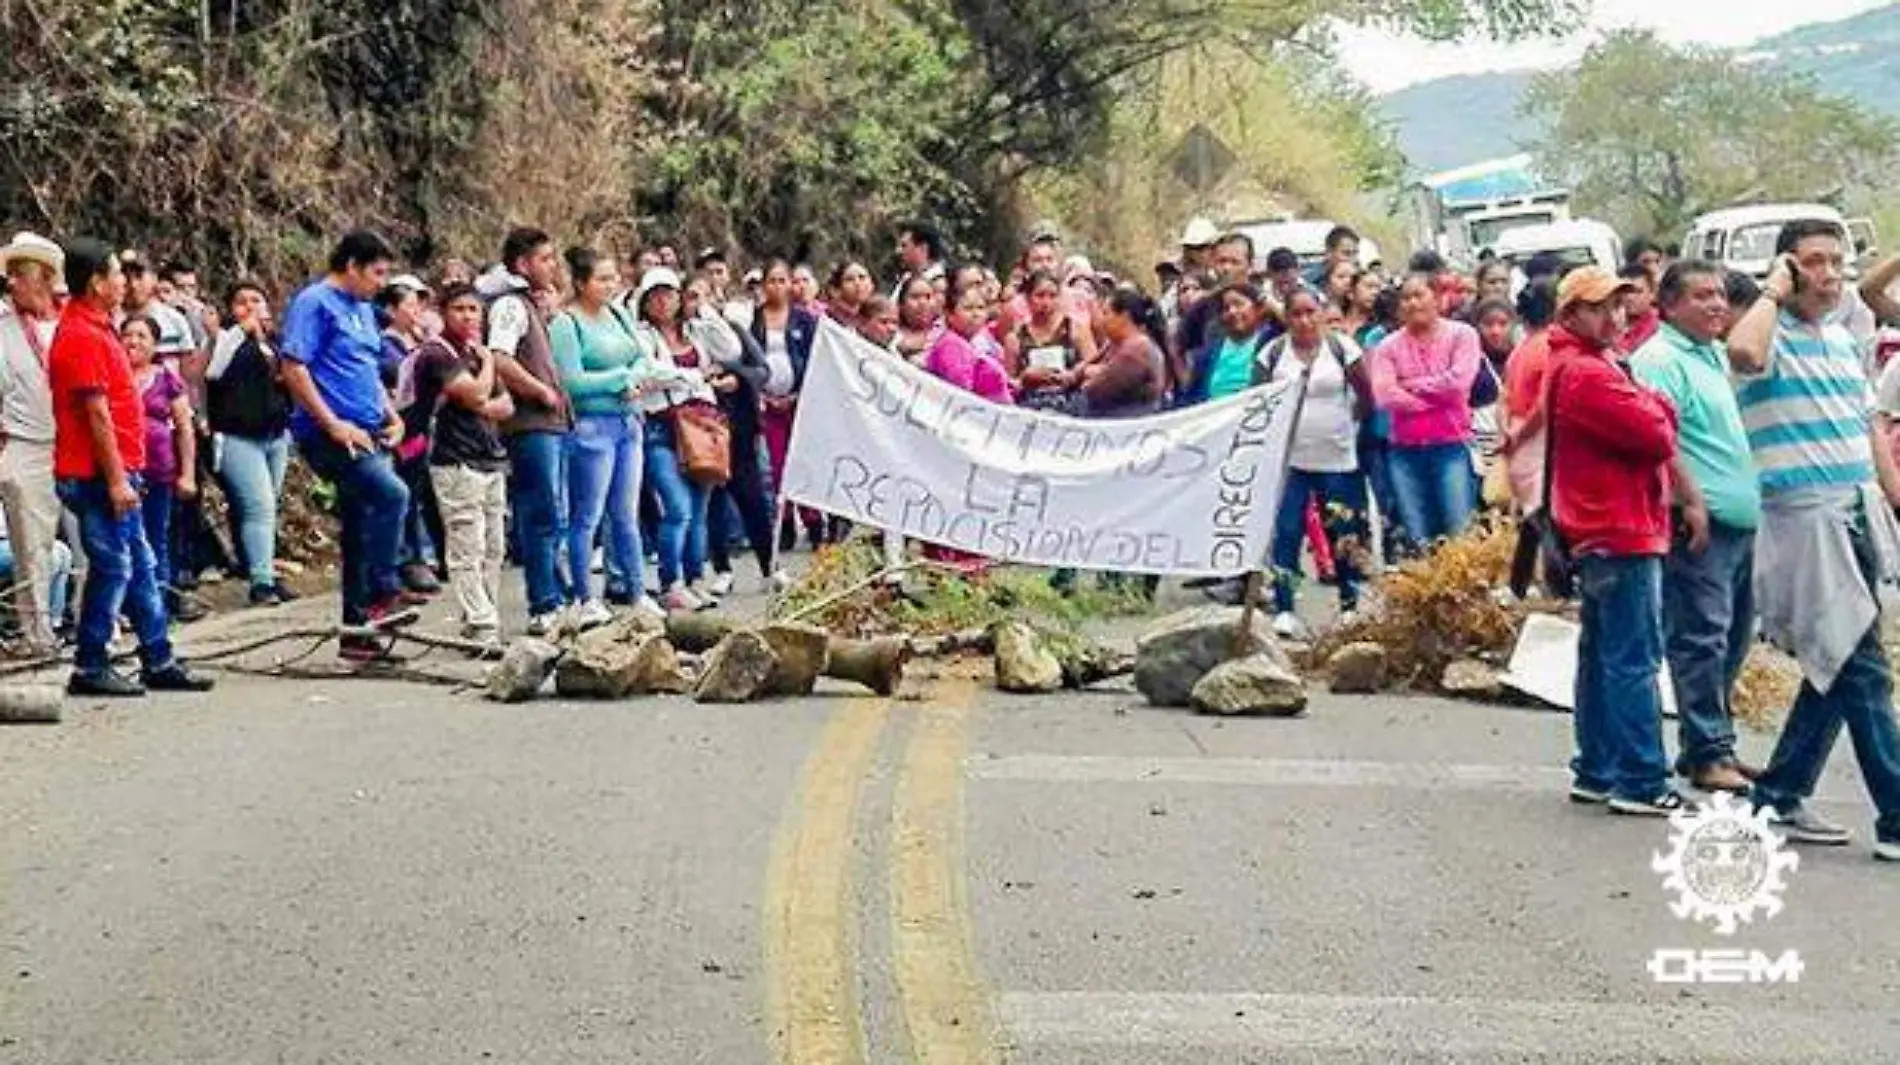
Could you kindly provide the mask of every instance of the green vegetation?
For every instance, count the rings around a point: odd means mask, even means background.
[[[1812,199],[1884,183],[1900,140],[1900,122],[1870,113],[1849,100],[1826,95],[1805,80],[1764,72],[1719,51],[1671,47],[1648,32],[1616,32],[1590,49],[1576,69],[1536,77],[1521,106],[1525,115],[1540,120],[1548,132],[1535,149],[1541,171],[1574,187],[1580,211],[1609,219],[1625,232],[1680,233],[1698,213],[1745,197]]]
[[[1500,71],[1428,80],[1382,96],[1377,102],[1383,117],[1396,129],[1400,145],[1413,174],[1429,173],[1519,152],[1542,135],[1538,122],[1519,113],[1518,106],[1535,75],[1526,71]],[[1900,3],[1894,3],[1839,21],[1804,26],[1736,49],[1755,69],[1772,74],[1810,78],[1821,91],[1852,100],[1871,111],[1900,116]]]
[[[0,114],[0,198],[12,223],[63,233],[90,232],[197,260],[216,278],[244,272],[287,283],[307,275],[337,231],[364,223],[388,232],[417,263],[449,253],[483,259],[509,223],[530,222],[617,250],[662,239],[694,244],[732,240],[752,249],[882,257],[896,222],[913,214],[941,221],[961,251],[1003,252],[1019,239],[1030,184],[1104,169],[1159,94],[1138,94],[1173,57],[1224,46],[1267,59],[1317,133],[1337,123],[1344,132],[1325,152],[1354,174],[1382,164],[1382,139],[1342,117],[1358,106],[1288,57],[1288,50],[1324,53],[1321,18],[1402,26],[1440,38],[1556,32],[1574,23],[1577,0],[914,0],[901,4],[845,0],[143,0],[16,0],[0,6],[0,41],[11,61]]]

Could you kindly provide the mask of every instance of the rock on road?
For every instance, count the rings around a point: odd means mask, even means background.
[[[211,699],[69,707],[66,725],[0,729],[0,1061],[55,1065],[127,1063],[561,1063],[1189,1065],[1254,1062],[1890,1062],[1900,1059],[1900,873],[1868,858],[1866,803],[1844,749],[1823,788],[1826,807],[1864,837],[1854,848],[1803,851],[1781,914],[1728,939],[1674,918],[1649,856],[1666,845],[1667,825],[1569,806],[1563,794],[1569,723],[1562,715],[1416,699],[1316,696],[1307,720],[1213,720],[1141,707],[1130,694],[1012,698],[946,674],[926,702],[887,701],[828,688],[805,700],[714,708],[679,699],[504,706],[405,683],[226,679]],[[1659,987],[1643,966],[1659,947],[1798,949],[1807,967],[1796,985]]]

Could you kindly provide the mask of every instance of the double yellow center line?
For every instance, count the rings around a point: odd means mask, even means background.
[[[767,878],[765,912],[767,1022],[776,1065],[865,1065],[864,1016],[857,996],[859,950],[852,890],[855,832],[865,779],[872,773],[891,710],[890,701],[853,701],[837,711],[805,765],[797,792],[781,822]],[[920,705],[900,765],[891,805],[889,895],[892,923],[892,970],[913,1061],[920,1065],[996,1065],[1001,1059],[988,993],[978,975],[964,873],[963,766],[976,689],[971,682],[952,682],[934,699]]]

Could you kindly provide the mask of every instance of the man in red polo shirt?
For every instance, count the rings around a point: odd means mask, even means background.
[[[155,575],[155,561],[140,518],[141,472],[144,466],[143,415],[127,357],[113,326],[113,317],[125,292],[125,278],[116,254],[101,242],[82,238],[65,246],[64,276],[71,295],[47,356],[56,427],[54,457],[58,495],[79,521],[88,570],[81,598],[75,668],[67,686],[69,694],[89,696],[139,696],[150,690],[201,692],[211,689],[211,681],[194,676],[175,657],[167,635],[168,619]],[[108,647],[122,609],[137,631],[142,668],[142,684],[111,669]]]

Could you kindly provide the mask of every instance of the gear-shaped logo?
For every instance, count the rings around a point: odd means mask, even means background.
[[[1785,849],[1785,841],[1773,828],[1769,809],[1754,810],[1727,793],[1714,793],[1707,804],[1692,812],[1684,810],[1670,814],[1672,851],[1653,854],[1652,870],[1664,875],[1664,888],[1679,893],[1670,910],[1679,918],[1712,923],[1717,934],[1734,935],[1742,923],[1751,923],[1758,909],[1771,918],[1783,909],[1781,895],[1787,887],[1782,875],[1798,868],[1799,855]]]

